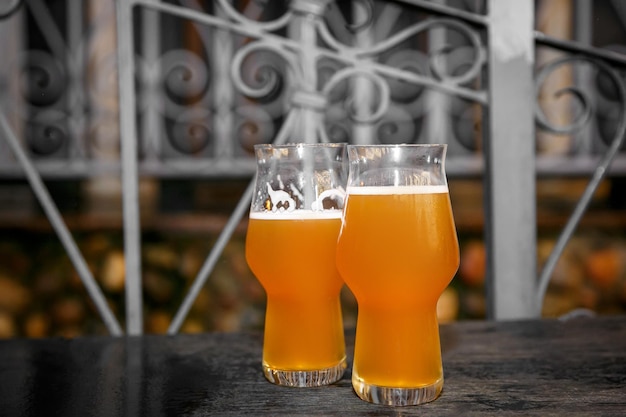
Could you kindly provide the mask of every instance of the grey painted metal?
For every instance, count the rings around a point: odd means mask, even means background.
[[[297,53],[297,59],[301,73],[300,82],[296,84],[294,95],[294,104],[300,108],[300,118],[297,129],[290,141],[295,142],[315,143],[319,141],[318,133],[319,127],[323,122],[322,111],[327,98],[317,93],[317,85],[318,81],[317,66],[318,57],[317,48],[318,38],[316,28],[317,24],[330,0],[291,0],[290,7],[294,14],[289,26],[289,32],[290,38],[298,42],[299,46]]]
[[[141,123],[141,129],[144,147],[144,161],[157,161],[160,153],[163,137],[160,127],[158,110],[156,111],[154,103],[158,103],[161,99],[157,85],[158,80],[161,75],[161,69],[159,65],[151,65],[150,76],[145,76],[144,85],[140,92],[141,96],[137,97],[140,103],[146,103],[143,111],[143,115]],[[144,63],[154,63],[158,62],[161,46],[160,37],[161,31],[160,18],[160,14],[148,9],[142,9],[139,14],[141,21],[142,30],[139,36],[142,47]],[[159,2],[159,0],[151,0],[155,2]]]
[[[593,15],[592,0],[574,0],[574,40],[579,43],[591,48],[593,37]],[[591,153],[593,146],[593,141],[584,139],[591,138],[596,127],[595,120],[590,120],[587,124],[578,131],[574,133],[576,140],[579,145],[580,153],[587,154]],[[585,86],[592,85],[593,82],[591,69],[585,66],[577,66],[574,70],[574,77],[576,86]]]
[[[230,217],[212,248],[209,254],[193,282],[188,292],[185,296],[180,306],[176,312],[167,332],[169,334],[176,334],[180,329],[198,295],[208,279],[225,247],[228,243],[238,224],[248,212],[254,189],[254,183],[250,182]]]
[[[334,43],[329,34],[324,35],[320,21],[328,0],[307,1],[303,0],[293,0],[290,4],[290,10],[293,14],[289,26],[289,39],[275,37],[268,33],[256,33],[257,37],[265,43],[264,47],[278,53],[291,64],[295,81],[292,101],[294,105],[288,114],[288,123],[284,124],[274,143],[281,143],[288,140],[310,142],[328,140],[323,130],[323,110],[333,82],[329,82],[321,93],[317,91],[317,60],[323,56],[332,56],[337,59],[346,60],[343,54],[332,54],[326,50],[318,48],[318,36],[324,37],[330,44]],[[252,190],[249,186],[221,234],[191,287],[168,330],[170,334],[176,333],[180,328],[197,295],[211,272],[218,258],[249,203]],[[382,103],[374,114],[356,114],[365,123],[375,121],[381,110],[387,109],[389,93],[386,83],[382,82],[368,69],[369,65],[381,72],[394,70],[384,66],[371,63],[367,58],[377,46],[370,46],[367,36],[353,50],[347,51],[354,67],[339,72],[335,79],[340,80],[352,74],[357,74],[371,79],[381,90]],[[206,17],[189,15],[186,10],[163,4],[148,4],[143,0],[142,5],[164,11],[177,13],[204,23],[216,24],[211,16]],[[252,97],[258,92],[238,82],[238,72],[241,66],[237,59],[243,59],[248,51],[256,47],[252,43],[241,49],[233,64],[232,77],[240,89],[247,90]],[[253,25],[242,27],[230,27],[232,31],[248,32]],[[476,69],[483,62],[480,53],[475,64]],[[296,62],[292,61],[293,57],[285,53],[294,50]],[[455,83],[449,82],[448,87],[454,89],[458,87]],[[227,4],[219,2],[226,11],[230,10]],[[476,45],[481,45],[476,35],[473,40]],[[336,44],[337,50],[345,49],[342,45]],[[373,136],[365,134],[371,142]],[[359,58],[353,56],[364,55]]]
[[[626,55],[610,50],[590,47],[576,42],[568,41],[552,37],[538,31],[533,31],[533,35],[535,40],[538,45],[542,45],[549,46],[562,51],[572,53],[578,53],[590,57],[599,59],[605,61],[609,64],[617,65],[622,67],[626,67]]]
[[[236,104],[234,88],[230,82],[220,82],[215,86],[216,90],[212,104],[214,105],[215,111],[212,122],[214,127],[216,142],[216,146],[219,150],[219,157],[228,160],[233,160],[235,152],[232,138],[235,134],[233,126],[235,126],[235,118],[232,110]],[[219,80],[228,80],[230,72],[230,65],[236,45],[228,30],[218,29],[214,33],[211,41],[211,46],[212,78]],[[222,19],[226,18],[225,13],[218,6],[215,15]],[[199,32],[204,34],[207,28],[196,23]]]
[[[448,95],[435,91],[428,95],[428,105],[429,111],[428,125],[426,130],[428,136],[424,138],[424,142],[435,143],[448,142],[448,150],[451,151],[460,146],[457,142],[448,140],[451,136],[451,127],[447,120],[450,109],[450,98]],[[448,43],[447,34],[443,31],[438,31],[430,34],[429,39],[429,45],[428,50],[435,51],[444,49]],[[437,0],[432,3],[439,4],[445,4],[445,0]]]
[[[376,63],[364,65],[363,58],[367,56],[382,52],[410,36],[428,29],[436,24],[444,24],[464,32],[477,50],[478,57],[472,64],[473,68],[465,72],[468,78],[473,78],[484,62],[484,52],[480,38],[473,30],[462,21],[442,18],[437,21],[432,20],[418,23],[408,29],[396,34],[392,38],[378,44],[376,48],[352,48],[337,42],[322,23],[317,25],[318,34],[322,40],[330,44],[333,49],[325,49],[317,47],[311,51],[317,53],[319,58],[325,57],[334,59],[347,65],[380,73],[382,75],[435,89],[447,93],[480,103],[487,103],[487,92],[465,87],[463,82],[470,79],[454,79],[438,80],[407,71]],[[282,37],[265,31],[266,29],[253,24],[254,22],[235,23],[179,6],[165,3],[154,3],[150,0],[132,0],[134,4],[212,26],[257,39],[261,39],[276,52],[299,50],[301,46],[298,41]],[[454,13],[455,8],[445,7],[436,7],[438,11],[444,9]],[[409,3],[422,3],[414,1]],[[284,15],[290,18],[292,15]]]
[[[592,58],[572,56],[553,62],[550,66],[555,67],[564,62],[577,61],[575,60],[589,61],[601,69],[612,78],[621,108],[621,116],[613,140],[595,169],[591,178],[559,237],[540,274],[536,298],[537,316],[541,316],[541,306],[553,271],[565,247],[585,212],[594,194],[607,172],[609,167],[619,151],[624,141],[626,132],[626,88],[619,74],[608,65]],[[586,112],[587,119],[591,119],[591,112]]]
[[[67,88],[67,106],[69,113],[67,127],[70,137],[80,137],[85,128],[85,115],[83,110],[85,107],[85,98],[83,92],[82,84],[83,80],[81,76],[83,72],[82,64],[86,50],[83,37],[84,25],[83,19],[84,11],[84,2],[80,0],[72,0],[68,2],[68,6],[66,11],[67,29],[66,39],[64,48],[66,52],[62,59],[66,62],[66,66],[69,70]],[[85,141],[81,140],[72,141],[69,151],[69,161],[82,161],[87,153]]]
[[[442,3],[425,0],[400,0],[405,3],[417,6],[423,9],[442,16],[451,17],[471,23],[483,26],[486,26],[490,24],[490,18],[487,16],[481,15],[457,8],[447,6]]]
[[[487,269],[488,317],[492,319],[516,319],[536,316],[536,218],[535,195],[535,138],[533,110],[535,106],[533,74],[534,58],[533,26],[534,12],[533,2],[513,0],[490,0],[488,4],[490,24],[488,30],[488,80],[490,103],[487,123],[489,135],[485,140],[485,236],[487,251]]]
[[[530,93],[533,89],[533,9],[531,5],[523,5],[512,2],[490,2],[488,17],[454,12],[447,7],[427,2],[408,1],[430,11],[488,27],[489,51],[489,136],[486,141],[486,174],[485,179],[487,216],[486,237],[489,250],[490,316],[497,319],[528,317],[538,315],[543,294],[536,281],[535,174],[534,136],[533,117],[534,99]],[[280,38],[265,32],[263,27],[252,24],[231,26],[230,30],[265,40],[287,50],[299,50],[299,68],[304,70],[294,102],[298,108],[297,130],[305,141],[318,139],[311,134],[321,122],[317,111],[323,97],[314,96],[315,73],[311,72],[317,57],[327,56],[342,60],[356,67],[367,67],[362,60],[372,53],[365,44],[345,56],[316,48],[316,30],[304,16],[317,14],[327,1],[307,2],[293,1],[292,6],[295,16],[285,15],[274,27],[280,26],[286,20],[293,19],[290,39]],[[237,222],[242,218],[249,196],[249,189],[245,194],[208,258],[170,328],[169,333],[177,332],[195,297],[206,280]],[[453,84],[422,79],[375,64],[368,64],[380,73],[422,84],[485,104],[486,100],[480,91],[468,91]],[[226,25],[223,21],[175,6],[137,0],[137,4],[219,27]],[[318,34],[340,52],[346,52],[342,46],[336,44],[321,25]],[[560,43],[538,34],[534,34],[539,43]],[[550,261],[544,270],[541,282],[546,283],[552,266]],[[566,243],[573,228],[567,227],[561,239]],[[610,162],[606,160],[595,170],[605,172]],[[572,223],[576,223],[579,215],[575,213]],[[228,13],[237,13],[232,11],[223,3]],[[584,197],[580,206],[584,213]],[[573,49],[568,44],[564,49]]]
[[[168,334],[174,334],[178,332],[200,291],[206,282],[215,265],[237,226],[243,217],[248,212],[254,189],[253,181],[251,181],[230,217],[193,282],[188,293],[185,296],[181,305],[177,311],[168,329]],[[286,120],[276,138],[274,143],[279,144],[286,143],[293,132],[300,116],[300,110],[296,110],[289,113]]]
[[[134,67],[133,46],[134,42],[133,29],[133,5],[131,1],[119,0],[116,5],[117,41],[119,98],[119,114],[122,170],[121,174],[123,186],[122,191],[125,267],[126,332],[130,335],[142,334],[143,328],[142,274],[140,249],[141,243],[140,214],[139,216],[137,130],[135,114],[136,102],[134,91]]]
[[[22,5],[23,4],[23,0],[5,0],[0,7],[0,19],[3,19],[8,17],[17,11]]]
[[[3,59],[0,59],[0,74],[7,74],[7,78],[16,76],[15,66],[12,64],[19,55],[22,48],[24,40],[23,31],[24,27],[22,19],[14,18],[7,18],[18,10],[23,2],[15,1],[11,4],[8,2],[4,5],[2,19],[0,22],[0,39],[13,39],[13,42],[4,42],[3,49]],[[5,82],[6,89],[0,98],[0,112],[4,113],[10,124],[14,121],[9,114],[8,108],[18,106],[18,111],[22,110],[14,98],[18,93],[18,88],[17,83],[11,83]],[[16,162],[12,152],[11,152],[7,141],[0,140],[0,167],[16,167]],[[19,137],[21,132],[18,130],[22,126],[17,126],[14,133]],[[21,174],[24,170],[20,168],[15,170]]]
[[[571,55],[553,61],[536,73],[537,95],[545,78],[553,71],[561,66],[574,63],[587,63],[611,79],[613,83],[615,101],[619,103],[619,118],[612,140],[598,161],[594,161],[591,178],[555,244],[540,274],[537,291],[537,315],[541,314],[541,305],[548,287],[551,276],[561,255],[583,216],[597,188],[610,170],[625,139],[626,127],[626,89],[623,78],[612,66],[624,68],[626,64],[626,56],[610,51],[590,47],[591,35],[585,22],[578,22],[577,34],[582,38],[577,42],[555,39],[538,32],[534,34],[537,44],[568,51]],[[552,124],[538,107],[536,117],[538,125],[544,129],[551,132],[576,133],[584,132],[593,137],[593,112],[596,107],[594,97],[584,92],[582,88],[590,82],[592,73],[590,68],[583,67],[578,73],[579,79],[577,85],[566,90],[578,98],[583,109],[577,120],[567,126],[557,126]],[[589,5],[587,1],[579,1],[577,5],[579,13],[589,12]],[[584,170],[579,169],[580,174]]]
[[[371,103],[375,90],[371,84],[370,80],[363,77],[359,77],[352,81],[353,87],[353,99],[355,103]],[[367,144],[376,142],[375,131],[374,126],[368,123],[355,123],[352,128],[352,143],[357,144]],[[375,38],[378,34],[374,33],[375,28],[371,27],[365,27],[359,31],[356,37],[356,43],[359,48],[366,49],[371,48],[375,43]],[[358,7],[353,10],[353,22],[362,22],[372,19],[373,10],[366,10]],[[368,118],[370,111],[366,106],[356,106],[355,112],[359,118],[365,120]],[[368,59],[368,64],[371,64],[372,59]]]
[[[432,103],[443,110],[452,96],[484,105],[485,159],[471,153],[449,159],[448,173],[453,176],[476,176],[484,174],[488,263],[489,318],[500,319],[532,317],[540,314],[541,303],[553,265],[577,224],[598,182],[610,170],[626,173],[626,157],[615,159],[623,136],[624,124],[599,164],[588,148],[581,159],[536,158],[533,110],[535,105],[533,74],[535,43],[619,66],[626,66],[626,56],[544,36],[533,30],[534,3],[515,0],[489,0],[487,15],[463,11],[438,1],[406,0],[398,2],[419,7],[435,16],[381,37],[381,27],[364,29],[353,46],[336,39],[322,17],[329,0],[293,0],[285,14],[271,22],[258,22],[234,9],[230,1],[214,1],[214,15],[204,13],[196,0],[180,0],[184,7],[157,0],[117,0],[117,18],[121,163],[90,161],[81,143],[73,143],[69,159],[36,162],[21,162],[40,199],[46,200],[39,175],[86,178],[103,173],[122,172],[125,258],[126,262],[126,324],[129,335],[143,332],[141,281],[141,235],[138,192],[139,172],[157,177],[248,176],[254,172],[254,160],[237,157],[232,147],[234,90],[253,98],[261,96],[265,90],[246,85],[238,71],[246,53],[265,49],[279,55],[290,69],[288,84],[293,86],[291,105],[275,140],[327,141],[323,111],[333,87],[350,78],[358,87],[357,104],[377,90],[382,99],[377,110],[357,109],[352,116],[356,123],[353,142],[378,140],[372,132],[373,123],[389,108],[389,86],[383,79],[400,80],[434,90]],[[157,95],[157,62],[159,47],[153,35],[159,31],[159,13],[191,20],[201,33],[201,26],[209,26],[215,39],[204,38],[204,48],[211,44],[214,78],[231,79],[232,83],[219,82],[214,96],[217,157],[209,161],[186,159],[160,161],[165,135],[160,135],[157,112],[152,107],[142,114],[142,131],[146,135],[144,160],[139,161],[135,87],[136,64],[133,47],[133,9],[143,18],[144,61],[139,65],[151,65],[147,96]],[[427,76],[372,59],[410,38],[440,25],[463,33],[477,54],[464,76]],[[537,283],[536,237],[535,170],[546,175],[592,173],[591,182]],[[247,189],[212,249],[167,332],[177,332],[249,204],[251,188]],[[67,61],[70,71],[78,71],[80,21],[72,23],[68,44],[50,19],[50,14],[42,0],[30,0],[28,4],[54,55]],[[344,65],[319,92],[316,64],[325,57]],[[58,211],[53,205],[46,210],[66,246],[68,231],[59,225]],[[468,85],[480,72],[488,61],[487,85],[477,88]],[[425,131],[434,137],[446,114],[441,110]],[[21,175],[21,166],[1,164],[0,173],[5,176]],[[74,129],[72,135],[79,136],[84,117],[70,113]],[[254,40],[244,45],[231,44],[234,35]],[[366,8],[357,8],[356,21],[368,20]],[[69,86],[73,94],[81,94],[80,84],[74,78]],[[69,9],[70,20],[79,19],[79,9]],[[383,5],[383,12],[393,14],[389,5]],[[487,46],[483,42],[481,30],[487,32]],[[618,82],[624,105],[623,82]],[[119,332],[107,317],[112,332]],[[76,248],[68,250],[75,258]],[[546,127],[539,117],[540,127]]]
[[[102,292],[95,280],[87,264],[56,206],[36,169],[30,160],[12,129],[4,114],[0,111],[0,126],[3,136],[24,170],[31,187],[38,199],[67,253],[87,291],[94,303],[108,330],[113,335],[121,335],[122,331],[120,325],[110,309]]]

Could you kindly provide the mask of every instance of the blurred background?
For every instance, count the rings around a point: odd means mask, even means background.
[[[230,31],[218,21],[234,21],[230,13],[216,1],[184,0],[161,3],[180,5],[215,18],[215,26],[138,7],[134,14],[135,86],[140,163],[140,198],[145,332],[163,334],[253,175],[253,144],[273,141],[291,104],[286,59],[279,53],[260,49],[241,59],[241,79],[264,93],[253,95],[241,91],[231,73],[230,62],[254,36]],[[5,2],[0,11],[0,110],[4,113],[42,177],[115,315],[124,317],[125,261],[123,247],[115,12],[113,0],[28,0]],[[486,318],[483,186],[479,165],[482,136],[482,106],[467,99],[391,82],[393,101],[386,118],[364,132],[347,105],[346,91],[357,87],[341,84],[331,93],[325,113],[328,140],[354,142],[366,134],[373,143],[427,142],[438,136],[448,138],[452,163],[448,178],[462,256],[459,272],[440,300],[439,315],[442,321]],[[0,338],[101,335],[107,332],[80,280],[6,142],[0,136]],[[623,165],[600,185],[589,209],[555,269],[543,308],[543,316],[556,317],[580,307],[603,315],[626,312],[626,180]],[[558,168],[571,157],[593,155],[607,146],[617,120],[611,87],[573,67],[553,72],[543,88],[554,91],[574,82],[592,87],[596,113],[592,123],[576,134],[537,131],[538,175],[538,264],[545,260],[588,180],[572,164],[566,171]],[[240,222],[182,326],[181,332],[230,331],[263,327],[265,293],[247,267],[244,254],[246,220]],[[535,0],[535,29],[552,36],[623,53],[626,49],[626,8],[622,1]],[[366,46],[428,17],[429,13],[415,6],[381,1],[335,1],[326,6],[323,18],[336,40],[346,44]],[[474,62],[476,52],[464,34],[443,27],[418,33],[379,59],[386,65],[405,68],[420,74],[434,71],[428,52],[446,46],[445,71],[463,73]],[[236,0],[228,3],[245,19],[270,23],[289,11],[289,1]],[[572,100],[553,99],[541,90],[537,103],[551,119],[567,125],[579,116]],[[432,1],[460,11],[485,15],[485,1]],[[356,318],[356,302],[347,289],[342,294],[346,326],[353,326]],[[330,59],[319,67],[320,84],[340,68]],[[555,57],[555,51],[536,49],[537,68]],[[470,88],[480,89],[484,69],[470,76]],[[289,29],[260,29],[278,36],[290,36]]]

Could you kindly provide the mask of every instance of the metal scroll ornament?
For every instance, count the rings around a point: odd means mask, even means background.
[[[324,141],[348,141],[352,133],[346,121],[376,127],[383,142],[395,143],[398,137],[418,137],[421,117],[427,104],[423,100],[424,87],[436,89],[468,99],[483,101],[484,96],[469,85],[479,78],[486,57],[478,31],[461,21],[445,18],[431,18],[397,28],[386,37],[376,33],[373,3],[368,1],[358,2],[363,15],[354,22],[337,18],[337,8],[335,3],[324,1],[293,1],[283,15],[271,21],[259,22],[250,20],[224,0],[219,2],[234,24],[233,31],[247,35],[249,41],[234,53],[231,66],[231,77],[234,87],[245,96],[258,101],[265,109],[267,102],[279,107],[268,110],[272,117],[280,113],[273,110],[290,111],[295,107],[324,113],[325,131],[320,139]],[[458,49],[444,43],[427,54],[417,51],[413,45],[416,38],[432,30],[454,31],[466,41]],[[308,15],[307,23],[315,37],[312,45],[275,35],[277,31],[289,31],[297,17]],[[366,33],[369,39],[366,43],[355,41],[356,37]],[[314,62],[314,76],[305,62]],[[314,130],[301,133],[304,138],[314,135]],[[295,101],[291,103],[284,99],[292,96]],[[306,95],[312,99],[299,100]],[[397,6],[381,5],[386,8]]]
[[[613,137],[607,145],[605,152],[601,156],[589,182],[566,224],[543,268],[539,278],[537,298],[537,307],[541,308],[551,275],[567,243],[575,230],[601,181],[605,176],[611,163],[615,158],[623,144],[626,131],[626,89],[623,78],[611,67],[601,60],[581,55],[576,55],[560,59],[552,62],[539,71],[536,78],[537,96],[548,75],[564,65],[575,64],[591,64],[597,71],[597,77],[602,77],[613,86],[614,100],[619,104],[621,117],[616,124]],[[568,94],[578,101],[582,110],[571,124],[562,126],[551,123],[539,105],[536,108],[536,117],[538,125],[545,130],[555,133],[574,133],[590,123],[593,115],[592,97],[580,88],[574,87],[567,87],[556,92],[557,96]]]

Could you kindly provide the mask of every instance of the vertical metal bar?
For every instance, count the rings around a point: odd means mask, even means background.
[[[444,140],[448,142],[449,151],[459,146],[457,141],[449,140],[450,136],[450,125],[447,117],[449,102],[449,96],[436,90],[428,91],[427,102],[428,110],[427,127],[426,131],[428,136],[424,139],[428,142],[440,142]],[[446,46],[447,40],[446,31],[442,28],[434,28],[429,31],[428,42],[429,52],[441,50]],[[442,59],[440,65],[440,70],[445,71],[445,63]],[[434,3],[444,4],[444,0],[435,0]]]
[[[504,0],[489,0],[488,56],[488,83],[490,100],[488,112],[488,135],[485,145],[485,225],[487,253],[488,318],[501,320],[535,317],[536,266],[535,148],[534,111],[535,102],[533,77],[534,55],[533,19],[534,6],[532,1]]]
[[[213,117],[212,123],[215,128],[216,157],[221,158],[233,158],[235,154],[234,149],[238,142],[233,140],[234,132],[234,113],[235,99],[234,88],[230,76],[230,65],[232,61],[233,52],[235,48],[233,36],[231,32],[216,28],[213,31],[213,37],[210,50],[211,54],[212,71],[211,80],[219,80],[214,83],[213,105],[215,109]],[[226,15],[217,2],[215,2],[215,16],[222,19],[226,19]]]
[[[354,112],[358,115],[360,119],[366,119],[370,114],[371,103],[373,102],[375,92],[372,85],[371,80],[358,77],[351,81],[353,90],[352,92],[354,103]],[[352,128],[352,142],[356,144],[366,144],[377,143],[378,141],[374,134],[373,124],[367,123],[355,122]],[[375,36],[376,34],[372,25],[367,25],[367,27],[360,28],[356,35],[356,43],[358,47],[363,48],[371,47],[376,41]],[[362,7],[352,7],[352,17],[354,22],[362,22],[375,19],[367,14],[373,14],[375,5],[370,3],[369,9]],[[381,7],[389,7],[386,5],[381,5]]]
[[[135,113],[136,107],[134,88],[134,74],[133,47],[134,43],[132,17],[133,7],[133,0],[118,0],[116,8],[118,68],[119,100],[120,139],[121,144],[123,216],[125,262],[126,327],[128,335],[137,335],[143,333],[141,261],[140,254],[140,224],[138,191],[137,130]]]
[[[292,21],[289,26],[289,36],[300,43],[299,53],[297,60],[302,72],[301,84],[296,85],[295,91],[306,94],[315,93],[317,89],[317,64],[318,56],[316,50],[318,40],[315,22],[323,12],[328,0],[292,0],[289,7],[296,12]],[[318,111],[306,103],[302,103],[301,119],[299,121],[299,138],[295,141],[308,142],[318,142],[317,134],[320,120]]]
[[[69,116],[68,119],[68,129],[72,139],[69,151],[68,160],[73,163],[86,157],[85,144],[82,140],[85,125],[84,114],[84,100],[83,81],[85,78],[83,61],[86,56],[85,43],[81,42],[83,27],[83,0],[68,1],[66,13],[67,19],[67,35],[66,44],[67,52],[65,56],[58,58],[65,60],[69,76],[67,88],[68,92],[66,96],[66,104]]]
[[[592,42],[593,26],[593,9],[592,0],[575,0],[574,7],[574,39],[583,45],[587,46],[591,46]],[[576,150],[584,155],[591,155],[593,147],[593,133],[595,130],[595,118],[591,118],[591,120],[587,123],[576,133],[577,137],[577,143]],[[589,67],[582,65],[578,65],[574,67],[574,77],[576,85],[582,87],[593,85],[593,75],[592,71]],[[589,99],[593,101],[593,95],[589,95]]]
[[[4,85],[4,89],[5,93],[0,98],[0,112],[4,112],[9,122],[17,121],[19,119],[15,115],[24,112],[24,104],[20,97],[20,87],[19,83],[9,81],[19,79],[19,75],[16,63],[21,51],[25,49],[24,11],[18,11],[13,15],[0,20],[0,39],[4,39],[3,46],[3,59],[0,59],[0,83]],[[8,144],[0,140],[0,166],[7,167],[17,165],[15,160],[9,149]],[[17,130],[22,128],[23,124],[19,123],[13,123]],[[21,132],[17,131],[15,136],[22,137]]]
[[[143,61],[146,65],[150,66],[149,75],[141,74],[150,78],[143,83],[146,88],[139,93],[142,97],[140,103],[149,103],[144,108],[141,128],[144,152],[146,161],[157,161],[161,153],[162,133],[158,112],[154,104],[163,99],[159,95],[159,89],[158,82],[160,78],[161,69],[158,59],[160,52],[161,45],[160,38],[161,28],[160,13],[146,8],[142,8],[140,13],[142,21],[141,45],[143,54]],[[157,3],[161,0],[150,0]]]

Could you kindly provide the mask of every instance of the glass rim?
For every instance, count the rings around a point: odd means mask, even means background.
[[[449,145],[446,143],[425,143],[421,144],[409,143],[401,143],[399,144],[348,144],[347,146],[350,148],[364,148],[362,149],[369,148],[419,148],[417,147],[426,148],[442,147],[446,147]]]
[[[280,149],[288,149],[300,147],[313,148],[327,148],[331,147],[334,148],[347,147],[349,144],[345,142],[336,143],[336,142],[329,143],[319,142],[310,143],[304,142],[290,142],[292,143],[276,144],[269,143],[261,144],[255,144],[254,147],[255,150]]]

